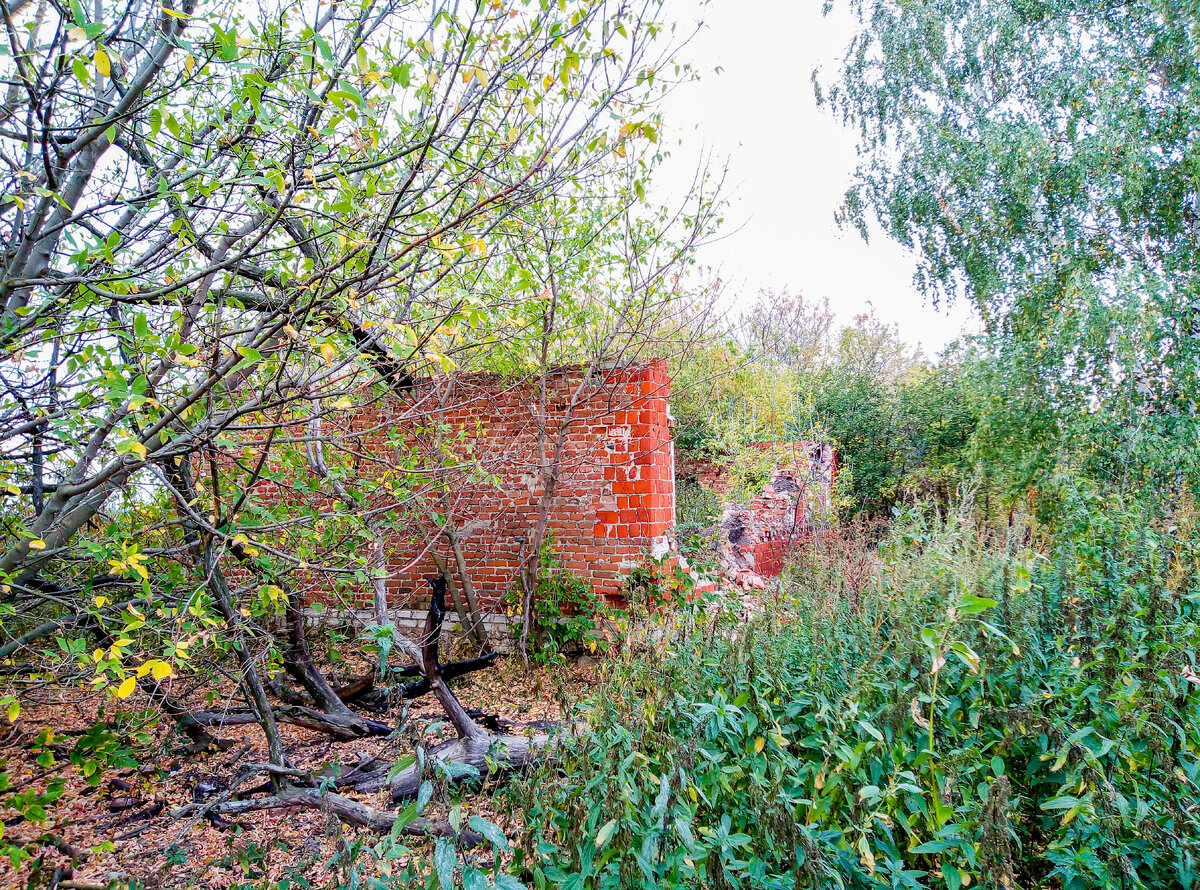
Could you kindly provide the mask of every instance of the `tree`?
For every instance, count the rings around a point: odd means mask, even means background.
[[[589,219],[564,200],[618,176],[624,214],[648,232],[658,217],[643,208],[645,184],[659,158],[654,98],[668,86],[672,43],[653,2],[419,4],[398,0],[249,8],[188,0],[132,3],[16,5],[4,10],[10,83],[0,115],[4,195],[0,210],[4,271],[0,286],[0,466],[7,485],[0,567],[7,656],[58,634],[67,665],[123,699],[139,688],[203,744],[205,722],[168,694],[173,671],[235,658],[246,714],[204,715],[209,725],[254,719],[264,730],[278,806],[290,775],[275,724],[287,719],[347,737],[391,729],[349,712],[338,689],[312,667],[295,584],[313,571],[371,588],[379,614],[386,610],[383,503],[414,502],[430,493],[402,477],[403,464],[355,478],[335,452],[340,414],[382,398],[410,398],[417,375],[449,372],[523,301],[514,251],[537,231],[528,222],[552,210],[566,240],[586,236]],[[462,738],[457,751],[480,760],[495,740],[471,720],[450,690],[438,659],[438,596],[420,641],[383,627],[383,635],[439,699]],[[304,476],[329,497],[320,508],[260,497],[261,484]],[[305,705],[274,703],[279,658],[305,689]],[[267,628],[267,617],[285,613],[287,641]],[[497,763],[519,763],[530,748],[522,741]]]
[[[773,359],[783,365],[802,371],[813,371],[827,354],[834,317],[827,297],[821,301],[806,301],[803,296],[793,295],[785,287],[782,291],[760,290],[755,303],[738,317],[736,324],[739,340],[756,353]]]
[[[837,450],[839,463],[849,479],[853,510],[884,514],[902,497],[902,483],[913,447],[903,430],[902,394],[911,379],[927,366],[922,355],[901,340],[897,326],[884,324],[872,311],[855,317],[854,324],[843,327],[837,334],[834,347],[819,374],[810,377],[806,383],[816,424],[824,430]]]
[[[914,6],[894,0],[851,0],[846,4],[860,22],[837,83],[819,83],[818,94],[858,132],[862,160],[841,216],[864,233],[871,213],[887,233],[913,248],[919,260],[918,284],[937,301],[965,296],[979,309],[1012,402],[1022,392],[1035,393],[1055,417],[1034,427],[1041,437],[1018,436],[1013,449],[1051,451],[1051,466],[1074,466],[1125,488],[1146,489],[1145,480],[1193,476],[1200,310],[1197,288],[1198,222],[1193,175],[1197,118],[1196,9],[1164,0],[1138,0],[1132,3],[996,0]]]

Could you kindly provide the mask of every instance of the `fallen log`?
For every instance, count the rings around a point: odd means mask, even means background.
[[[498,653],[492,652],[477,658],[455,662],[439,667],[442,679],[448,681],[471,672],[491,667],[499,657]],[[433,687],[427,678],[422,677],[415,682],[402,687],[401,696],[406,699],[417,698],[431,691]],[[409,676],[419,675],[420,671],[414,666],[398,673],[404,675],[409,671],[413,672]]]
[[[391,734],[393,729],[390,725],[353,714],[349,716],[329,714],[306,707],[294,705],[280,705],[273,709],[276,721],[283,722],[322,732],[340,740],[351,740],[365,737]],[[194,723],[201,726],[225,726],[257,723],[259,719],[255,711],[247,707],[214,711],[195,712],[190,716]]]
[[[416,796],[423,780],[432,777],[436,764],[452,763],[472,766],[478,773],[458,776],[450,780],[451,784],[493,781],[523,770],[550,748],[552,737],[547,734],[524,735],[484,733],[473,738],[453,739],[427,749],[425,758],[426,768],[422,770],[414,763],[389,779],[388,775],[395,763],[362,754],[357,764],[343,766],[341,773],[333,780],[336,788],[353,788],[356,792],[369,793],[389,788],[393,801],[402,801]]]
[[[474,671],[490,668],[500,656],[495,650],[475,658],[452,662],[444,665],[438,665],[444,679],[452,679]],[[421,666],[412,665],[393,671],[398,677],[420,677],[422,673]]]
[[[422,679],[411,686],[415,689],[434,692],[460,737],[428,749],[422,765],[416,761],[389,779],[390,764],[362,761],[336,783],[341,787],[352,786],[361,791],[373,791],[389,787],[393,802],[415,797],[423,781],[431,776],[437,764],[458,764],[473,767],[472,771],[451,779],[455,784],[471,780],[492,780],[525,768],[549,744],[550,736],[545,734],[531,735],[497,734],[485,730],[461,704],[447,684],[450,665],[443,667],[438,660],[440,635],[445,614],[446,579],[434,576],[426,579],[434,590],[422,640],[420,665],[407,670],[420,673]],[[468,672],[495,661],[496,652],[480,658],[457,663],[461,672]]]
[[[494,780],[525,769],[548,745],[550,737],[546,735],[525,736],[484,733],[478,736],[455,739],[430,750],[427,759],[434,764],[450,763],[474,767],[481,781]],[[415,763],[400,771],[390,782],[391,799],[396,802],[416,797],[427,772]],[[474,777],[469,774],[453,779],[455,783],[473,781]]]
[[[227,816],[265,810],[300,806],[319,809],[333,814],[346,822],[362,826],[381,833],[391,831],[398,814],[368,806],[338,794],[312,789],[290,788],[270,797],[245,800],[229,800],[206,804],[191,803],[174,810],[171,815],[177,819],[193,816],[202,817],[212,814]],[[414,836],[455,838],[466,847],[484,844],[486,839],[472,831],[456,831],[449,823],[419,818],[402,829],[402,833]]]
[[[335,687],[336,695],[346,704],[372,692],[375,688],[378,675],[377,670],[373,669],[362,677],[356,678],[341,686]]]

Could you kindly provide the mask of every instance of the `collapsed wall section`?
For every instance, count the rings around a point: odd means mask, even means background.
[[[778,460],[760,491],[745,503],[730,502],[732,491],[730,468],[719,461],[693,458],[680,463],[677,473],[717,495],[724,503],[713,537],[722,572],[727,580],[745,588],[764,588],[767,578],[778,576],[783,570],[788,552],[800,539],[828,517],[836,472],[836,458],[832,446],[812,442],[761,443],[755,448],[771,452]]]

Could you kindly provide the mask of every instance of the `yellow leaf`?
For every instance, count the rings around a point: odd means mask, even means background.
[[[485,87],[488,85],[488,81],[487,76],[482,67],[476,66],[474,71],[474,75],[480,86]]]
[[[45,541],[39,538],[31,540],[28,545],[30,550],[35,550],[40,551],[45,549],[47,545]]]
[[[132,676],[129,676],[122,682],[117,691],[117,696],[120,698],[126,698],[131,695],[136,685],[136,677]]]
[[[181,19],[186,19],[190,17],[187,14],[183,12],[168,8],[167,6],[163,5],[162,8],[163,13],[171,17]]]
[[[165,662],[158,661],[154,663],[152,670],[152,675],[155,680],[159,681],[173,675],[173,671],[171,665]]]
[[[10,723],[15,722],[19,716],[20,712],[20,705],[19,701],[15,700],[10,705],[7,714],[8,719]]]
[[[510,127],[507,132],[507,141],[511,144],[516,143],[519,134],[517,128],[514,127]]]
[[[151,667],[150,662],[145,662],[136,668],[136,677],[141,678],[150,673]]]
[[[765,746],[766,738],[759,736],[755,741],[754,745],[754,749],[755,753],[761,753]]]
[[[186,73],[190,74],[195,66],[195,59],[193,55],[189,53],[185,58],[184,63]]]
[[[864,836],[858,841],[858,849],[861,861],[868,871],[873,874],[875,870],[876,859],[871,850],[869,844]]]
[[[94,63],[97,70],[101,75],[107,77],[111,75],[111,66],[109,57],[105,50],[99,48],[95,51],[94,58]]]
[[[332,364],[336,354],[335,350],[328,344],[322,344],[320,347],[320,353],[327,363]]]
[[[349,396],[342,396],[332,403],[332,407],[339,409],[347,409],[353,406]]]

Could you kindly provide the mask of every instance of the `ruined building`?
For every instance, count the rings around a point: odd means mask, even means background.
[[[410,477],[426,481],[419,496],[391,507],[382,493],[363,507],[374,515],[387,518],[387,599],[401,622],[419,619],[427,606],[425,578],[443,564],[457,577],[459,556],[480,603],[500,621],[504,595],[512,590],[544,497],[541,450],[552,460],[560,435],[562,446],[548,524],[558,566],[590,582],[596,591],[614,603],[620,603],[624,577],[649,559],[670,558],[675,550],[675,457],[668,403],[671,385],[664,361],[657,360],[604,370],[588,379],[579,367],[557,369],[546,376],[544,394],[540,377],[512,379],[492,374],[462,374],[420,380],[405,397],[375,398],[325,418],[323,432],[355,474],[370,476],[384,466],[406,466]],[[786,469],[737,518],[726,548],[731,580],[777,573],[788,537],[802,525],[814,501],[787,487],[796,470]],[[310,479],[301,495],[275,477],[258,483],[269,499],[330,498],[328,480]],[[308,601],[329,602],[329,576],[297,581],[297,588]],[[338,605],[355,609],[370,608],[371,588],[360,583]],[[817,463],[830,466],[831,452],[817,448]],[[809,445],[796,446],[807,461],[814,453]],[[823,493],[832,475],[822,468]]]

